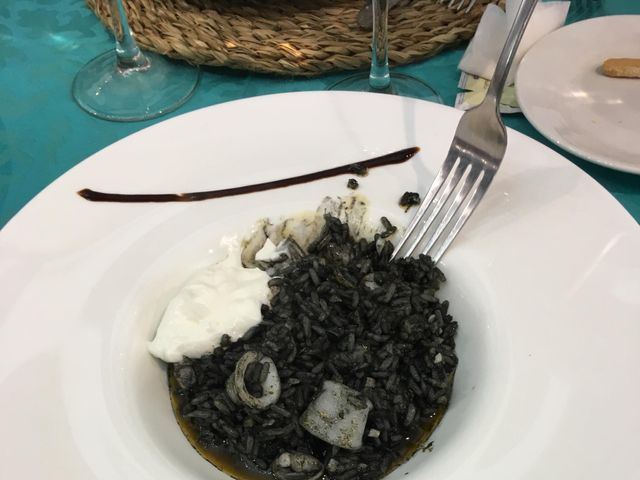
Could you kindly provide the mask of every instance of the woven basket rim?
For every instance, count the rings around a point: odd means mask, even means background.
[[[313,76],[331,72],[368,68],[371,56],[371,32],[357,27],[357,15],[362,5],[361,0],[123,0],[131,28],[137,40],[143,48],[197,65],[221,66],[248,71],[294,76]],[[474,33],[484,7],[491,0],[479,0],[470,12],[452,10],[434,0],[402,0],[389,15],[389,57],[392,64],[403,65],[427,58],[444,49],[468,40]],[[105,24],[109,25],[108,0],[86,0],[89,6]]]

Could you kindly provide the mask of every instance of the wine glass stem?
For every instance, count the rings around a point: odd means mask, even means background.
[[[138,71],[147,69],[150,65],[148,60],[139,48],[133,37],[131,32],[122,0],[109,0],[110,14],[112,21],[112,26],[115,38],[117,63],[118,69],[125,73],[128,71]]]
[[[369,86],[375,90],[387,90],[390,86],[390,77],[388,61],[388,24],[387,26],[389,4],[387,0],[372,0],[373,25],[372,42],[372,55],[371,68],[369,78]]]

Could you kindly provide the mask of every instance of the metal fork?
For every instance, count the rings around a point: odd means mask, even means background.
[[[524,31],[538,0],[524,0],[517,13],[515,19],[497,63],[494,74],[483,102],[476,107],[464,113],[459,123],[445,161],[406,231],[393,252],[392,258],[408,256],[418,252],[429,254],[442,235],[447,232],[437,251],[431,258],[437,263],[476,207],[488,188],[503,159],[507,144],[506,130],[499,114],[499,101],[508,73]],[[436,226],[434,222],[447,203],[448,207]],[[457,192],[452,201],[448,201],[454,192]]]

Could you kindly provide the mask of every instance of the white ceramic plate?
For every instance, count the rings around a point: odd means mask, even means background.
[[[599,68],[605,59],[626,57],[640,58],[640,15],[625,15],[594,18],[566,26],[543,38],[528,51],[520,64],[516,78],[516,89],[518,101],[524,114],[537,130],[559,146],[585,159],[614,169],[640,174],[640,79],[609,78],[599,73]]]
[[[0,438],[0,478],[85,480],[96,479],[225,479],[190,448],[172,416],[163,366],[148,355],[145,342],[150,339],[167,300],[196,268],[219,258],[218,241],[225,234],[243,231],[263,215],[281,215],[315,207],[324,196],[348,194],[345,177],[229,199],[181,204],[96,204],[80,199],[74,192],[84,187],[125,192],[167,192],[203,190],[280,178],[364,159],[414,145],[422,147],[420,155],[402,165],[377,169],[361,180],[360,192],[371,199],[373,219],[383,213],[401,224],[409,218],[396,204],[403,191],[425,191],[446,153],[461,112],[446,107],[399,97],[338,92],[321,92],[260,97],[199,110],[150,127],[99,152],[54,182],[25,207],[0,233],[0,407],[3,434]],[[449,279],[443,293],[459,323],[458,350],[460,360],[451,407],[434,437],[434,452],[419,454],[389,477],[474,480],[639,478],[640,392],[636,370],[640,362],[640,228],[625,210],[600,186],[556,153],[511,130],[507,155],[491,189],[441,264]]]

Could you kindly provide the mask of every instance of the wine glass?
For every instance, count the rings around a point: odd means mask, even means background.
[[[396,73],[390,75],[388,60],[388,20],[389,0],[372,0],[373,29],[372,38],[372,56],[370,72],[368,74],[364,72],[350,76],[330,86],[329,90],[364,91],[391,94],[416,98],[442,103],[441,97],[431,86],[412,76]]]
[[[199,82],[200,76],[199,69],[167,59],[160,55],[141,51],[133,38],[127,19],[122,0],[108,0],[115,39],[115,48],[98,56],[85,65],[77,74],[72,84],[72,95],[78,105],[92,115],[101,118],[114,121],[136,121],[154,118],[175,110],[190,98]]]

